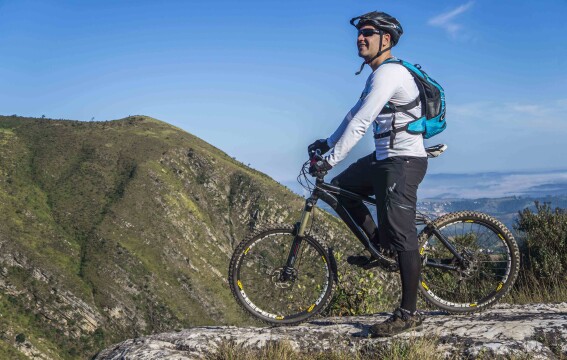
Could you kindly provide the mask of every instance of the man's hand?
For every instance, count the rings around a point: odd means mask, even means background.
[[[320,154],[324,154],[330,150],[330,148],[328,144],[326,139],[320,139],[315,141],[315,142],[308,146],[308,156],[310,157],[314,154],[316,150],[320,150]]]
[[[327,161],[327,160],[323,159],[323,160],[312,161],[310,166],[309,169],[309,174],[315,177],[322,177],[326,175],[327,173],[332,167]]]

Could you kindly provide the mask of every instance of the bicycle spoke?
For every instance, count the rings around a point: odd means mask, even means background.
[[[480,271],[480,273],[485,275],[486,277],[494,279],[502,278],[505,276],[493,274],[490,274],[484,271]]]
[[[291,317],[311,311],[314,305],[328,289],[328,276],[327,263],[323,261],[324,253],[315,247],[307,238],[303,239],[301,246],[297,255],[295,265],[285,277],[280,276],[285,269],[285,265],[295,237],[291,230],[281,233],[267,234],[245,249],[239,269],[239,288],[247,295],[244,299],[245,303],[250,305],[254,313],[259,312],[264,315],[269,314],[273,317],[281,316],[283,318]],[[304,317],[312,316],[309,314]]]
[[[495,290],[508,275],[511,266],[509,258],[510,254],[506,243],[495,229],[482,222],[465,219],[447,223],[439,228],[441,235],[446,238],[463,258],[464,264],[457,260],[437,237],[430,233],[428,238],[424,245],[426,259],[433,265],[422,267],[422,278],[427,287],[428,291],[435,295],[436,301],[442,300],[447,306],[461,308],[476,306],[478,301],[484,301],[493,297]],[[434,265],[455,266],[455,269],[445,268]]]

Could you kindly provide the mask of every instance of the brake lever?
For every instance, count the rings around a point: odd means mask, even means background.
[[[323,156],[321,155],[321,151],[318,149],[313,152],[312,151],[312,155],[310,159],[310,164],[311,166],[314,165],[317,161],[324,160]]]

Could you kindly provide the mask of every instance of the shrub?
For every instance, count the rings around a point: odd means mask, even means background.
[[[16,335],[15,339],[17,343],[24,343],[26,340],[26,338],[24,334],[22,333],[20,333]]]
[[[369,314],[385,311],[391,311],[399,302],[399,296],[400,290],[398,273],[390,274],[378,268],[373,270],[366,270],[346,264],[345,257],[341,251],[336,251],[334,254],[339,267],[339,282],[331,304],[324,314],[326,316],[353,316]]]
[[[519,231],[524,265],[524,275],[533,276],[548,285],[556,283],[559,280],[567,278],[567,210],[558,208],[552,209],[547,203],[543,204],[535,203],[537,212],[533,212],[528,208],[520,212],[514,228]]]

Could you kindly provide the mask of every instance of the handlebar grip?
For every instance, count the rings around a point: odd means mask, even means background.
[[[316,150],[312,152],[312,156],[310,160],[311,160],[311,165],[312,165],[319,160],[323,160],[324,158],[322,157],[320,149],[316,149]]]

